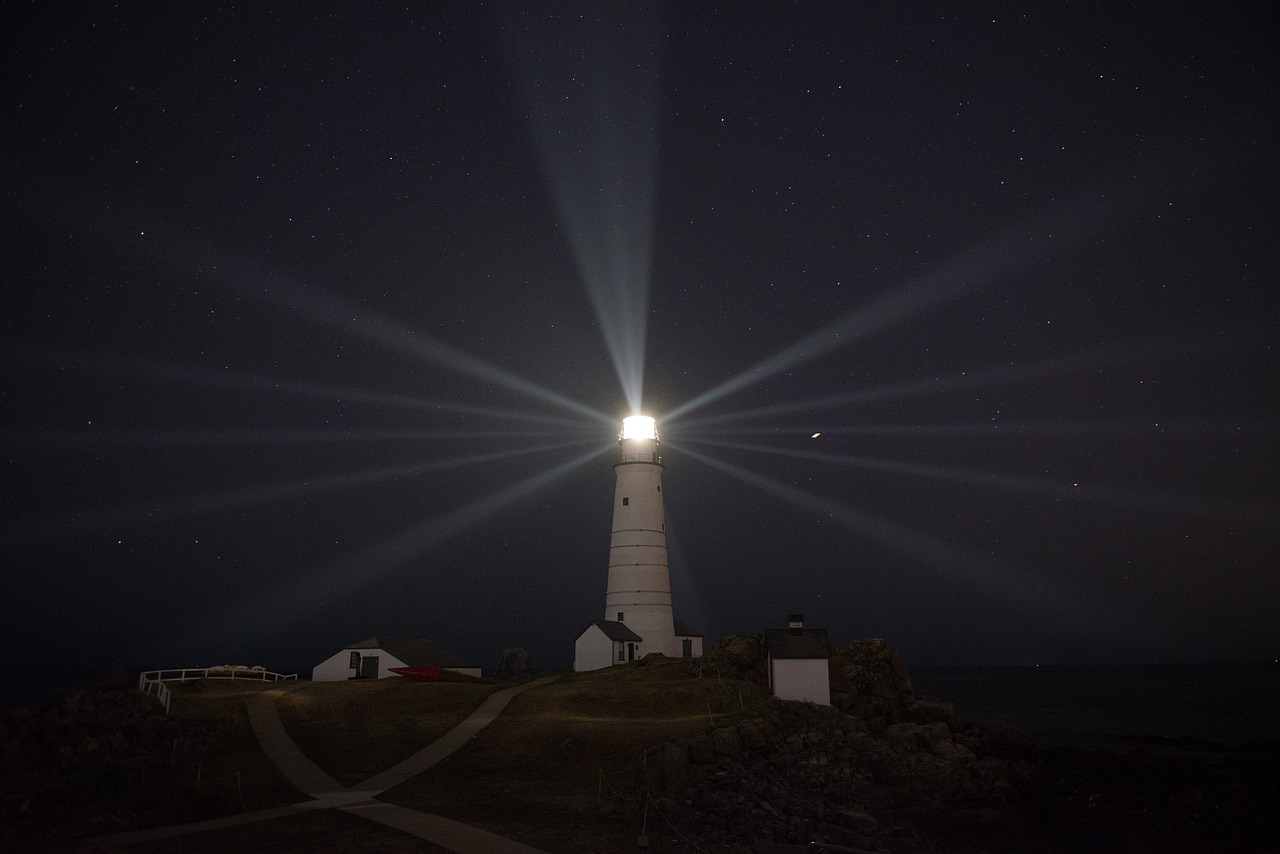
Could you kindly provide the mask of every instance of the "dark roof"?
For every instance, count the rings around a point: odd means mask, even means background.
[[[622,622],[605,620],[598,620],[590,624],[601,629],[607,637],[614,641],[618,641],[641,642],[643,639]]]
[[[765,631],[766,644],[770,657],[774,659],[812,659],[829,658],[831,651],[826,629],[778,629]]]
[[[674,632],[677,637],[703,637],[701,633],[688,624],[676,619],[673,620],[674,628]]]
[[[381,649],[410,666],[475,667],[465,657],[447,648],[428,640],[411,638],[394,638],[375,636],[351,645],[347,649]]]

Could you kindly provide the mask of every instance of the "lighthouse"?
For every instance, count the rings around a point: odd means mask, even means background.
[[[590,670],[635,660],[655,651],[669,657],[701,656],[702,635],[673,617],[662,488],[663,467],[655,418],[635,414],[623,420],[617,459],[613,467],[616,478],[613,507],[604,619],[592,623],[575,642],[575,670]]]
[[[619,439],[619,455],[614,467],[616,479],[604,620],[621,622],[643,639],[636,647],[637,655],[656,651],[669,656],[676,655],[662,490],[662,465],[655,419],[645,416],[632,416],[625,419]]]

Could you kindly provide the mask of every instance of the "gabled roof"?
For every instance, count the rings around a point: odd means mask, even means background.
[[[621,622],[605,620],[594,621],[591,625],[597,627],[608,637],[614,641],[640,642],[644,639]]]
[[[765,631],[765,640],[769,655],[773,659],[825,659],[830,657],[831,651],[826,629],[777,629]]]
[[[674,628],[674,634],[678,637],[704,637],[701,633],[688,624],[676,619],[673,620]]]
[[[476,666],[463,656],[447,648],[428,640],[411,638],[392,638],[380,636],[375,636],[346,647],[353,650],[366,649],[381,649],[410,666],[442,666],[447,668]]]

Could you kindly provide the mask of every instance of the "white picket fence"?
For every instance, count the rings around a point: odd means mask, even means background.
[[[169,713],[171,698],[169,683],[180,683],[202,679],[222,679],[250,681],[292,681],[297,679],[297,674],[281,674],[263,669],[244,666],[217,666],[202,668],[184,668],[147,671],[140,673],[138,687],[143,693],[155,696],[164,707],[166,714]]]

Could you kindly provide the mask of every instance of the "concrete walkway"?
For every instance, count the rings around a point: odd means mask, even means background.
[[[283,727],[273,698],[312,683],[294,683],[260,693],[246,701],[251,726],[264,751],[285,777],[313,800],[281,807],[198,822],[113,835],[100,840],[115,845],[127,845],[283,817],[314,809],[340,809],[413,835],[460,854],[544,854],[537,849],[461,822],[376,800],[376,796],[430,768],[466,744],[489,723],[522,691],[554,681],[559,673],[491,694],[473,713],[439,739],[398,764],[351,787],[343,786],[302,753]]]

